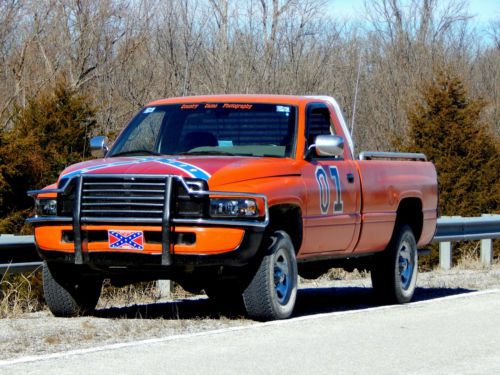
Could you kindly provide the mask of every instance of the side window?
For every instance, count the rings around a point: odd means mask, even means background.
[[[324,135],[333,134],[333,129],[330,118],[330,114],[328,108],[321,106],[313,106],[308,108],[307,114],[306,125],[306,142],[307,140],[306,148],[313,144],[316,136],[320,135]]]

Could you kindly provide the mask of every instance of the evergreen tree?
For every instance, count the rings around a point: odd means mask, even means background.
[[[54,89],[29,100],[26,107],[18,109],[11,130],[5,132],[0,135],[0,233],[12,233],[18,231],[22,226],[25,218],[33,204],[33,200],[25,195],[27,190],[42,187],[57,180],[58,175],[64,167],[85,159],[91,154],[88,146],[89,138],[96,124],[94,118],[95,112],[86,97],[79,94],[70,88],[64,79],[59,81]]]
[[[498,136],[489,133],[489,129],[481,120],[481,113],[486,103],[479,99],[470,98],[460,79],[448,71],[441,70],[436,74],[435,78],[423,86],[423,103],[417,103],[408,113],[410,127],[408,140],[403,143],[403,149],[410,152],[423,152],[435,165],[438,172],[440,209],[441,215],[451,215],[474,216],[484,213],[499,212],[500,196],[500,153]]]

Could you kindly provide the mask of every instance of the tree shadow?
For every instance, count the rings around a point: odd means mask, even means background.
[[[164,319],[173,320],[212,319],[216,320],[223,319],[246,319],[244,307],[242,303],[234,305],[229,304],[225,305],[215,303],[202,295],[198,298],[194,298],[147,304],[105,308],[95,311],[94,316],[100,318],[143,319]],[[294,317],[341,311],[360,310],[380,306],[375,297],[372,288],[368,287],[307,287],[299,289],[294,313]],[[417,288],[412,302],[429,300],[449,296],[473,292],[474,290],[462,288]]]

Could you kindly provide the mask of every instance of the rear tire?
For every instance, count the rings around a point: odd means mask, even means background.
[[[371,271],[371,277],[374,290],[376,295],[381,302],[391,304],[396,303],[403,304],[411,301],[415,290],[417,278],[418,266],[418,254],[415,237],[411,229],[408,225],[404,225],[397,228],[395,233],[388,246],[384,252],[376,256],[374,264]]]
[[[296,300],[297,293],[298,277],[297,266],[294,247],[289,235],[283,231],[275,231],[270,238],[270,244],[265,255],[261,261],[256,273],[243,293],[243,297],[246,310],[249,316],[253,319],[265,321],[289,318],[293,312]]]
[[[61,317],[71,317],[88,314],[93,312],[100,296],[102,285],[102,279],[91,277],[86,277],[65,271],[56,265],[44,262],[43,269],[43,287],[45,300],[50,310],[54,316]]]

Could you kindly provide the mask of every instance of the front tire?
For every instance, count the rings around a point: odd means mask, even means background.
[[[43,287],[45,300],[50,310],[54,316],[61,317],[71,317],[88,314],[93,312],[100,296],[102,285],[102,279],[91,277],[83,277],[75,272],[70,273],[57,265],[44,262],[43,269]]]
[[[411,301],[416,287],[418,267],[418,252],[414,235],[411,229],[407,224],[395,229],[396,231],[388,246],[384,252],[376,256],[374,264],[371,271],[371,277],[373,286],[375,293],[381,302],[390,304],[395,303],[403,304]]]
[[[243,298],[246,310],[250,318],[263,321],[270,320],[285,319],[290,317],[293,311],[295,305],[297,293],[298,277],[297,266],[294,247],[289,235],[283,231],[276,231],[270,237],[270,244],[253,278],[243,293]]]

